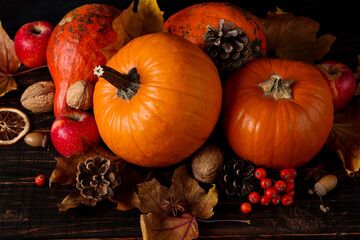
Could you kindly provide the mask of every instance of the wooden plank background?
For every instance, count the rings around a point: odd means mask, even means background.
[[[58,211],[57,204],[71,191],[72,187],[55,185],[51,189],[47,186],[36,186],[33,179],[39,174],[44,174],[49,177],[56,164],[55,158],[60,156],[50,144],[50,149],[31,148],[22,141],[11,146],[0,146],[0,239],[141,239],[141,232],[139,223],[140,212],[136,209],[123,212],[114,209],[114,202],[101,202],[95,207],[80,207],[63,212]],[[246,216],[240,212],[241,199],[227,197],[220,189],[219,202],[214,209],[215,213],[210,222],[199,222],[200,235],[199,239],[343,239],[360,239],[360,177],[349,178],[346,174],[339,159],[332,153],[325,149],[308,164],[298,170],[300,174],[299,179],[304,175],[301,171],[305,168],[314,166],[322,161],[329,172],[336,172],[339,177],[339,185],[324,198],[325,205],[330,207],[329,213],[324,213],[319,209],[320,201],[316,196],[307,194],[309,183],[302,184],[297,181],[296,188],[295,204],[289,207],[277,206],[264,207],[256,206],[251,214]],[[356,24],[356,10],[350,1],[333,2],[323,1],[250,1],[228,1],[246,9],[261,17],[265,17],[267,11],[280,7],[284,10],[312,18],[321,23],[320,33],[330,33],[338,37],[326,59],[332,59],[344,62],[355,71],[357,64],[357,57],[360,52],[360,33]],[[70,10],[82,4],[99,1],[20,0],[6,1],[0,0],[0,19],[4,28],[12,38],[20,26],[30,21],[41,20],[57,22]],[[29,116],[32,130],[48,132],[54,119],[52,113],[42,114],[33,114],[22,107],[19,101],[22,92],[30,85],[39,81],[52,80],[48,70],[40,70],[15,78],[20,90],[10,92],[0,99],[0,107],[15,107],[21,109]],[[165,13],[165,18],[180,9],[200,1],[190,0],[183,1],[177,0],[173,1],[159,0],[159,6]],[[127,7],[131,1],[101,1],[123,9]],[[221,221],[230,219],[251,219],[251,225]]]

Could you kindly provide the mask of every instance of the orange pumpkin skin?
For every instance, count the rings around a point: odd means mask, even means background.
[[[226,22],[230,21],[234,24],[233,27],[240,27],[250,40],[254,55],[248,60],[256,58],[266,56],[266,39],[261,25],[256,16],[249,12],[239,7],[229,3],[219,2],[207,2],[205,3],[201,3],[190,6],[174,14],[167,19],[164,24],[164,28],[169,32],[183,37],[189,40],[203,49],[205,48],[205,42],[203,38],[207,30],[209,25],[215,28],[219,26],[220,19],[225,19]]]
[[[66,14],[60,22],[56,26],[49,40],[46,56],[49,70],[55,85],[54,112],[55,118],[68,108],[66,102],[66,93],[69,86],[77,81],[82,80],[95,84],[98,78],[93,75],[93,70],[96,65],[105,64],[107,60],[100,50],[116,40],[118,36],[112,27],[112,23],[115,17],[122,12],[118,9],[109,5],[101,4],[87,4],[74,9]]]
[[[93,108],[96,121],[102,139],[113,152],[123,159],[134,164],[146,167],[163,167],[175,164],[185,159],[199,148],[208,138],[216,124],[219,116],[222,103],[222,89],[220,79],[216,67],[208,56],[197,46],[178,36],[167,33],[155,33],[134,39],[121,49],[106,65],[122,73],[128,73],[130,69],[135,67],[140,76],[141,85],[134,97],[127,101],[116,96],[117,89],[107,81],[100,77],[95,86],[93,98],[94,103]]]
[[[229,145],[240,157],[258,166],[277,169],[299,167],[313,158],[322,148],[330,132],[333,122],[333,105],[330,91],[325,80],[313,66],[301,62],[286,60],[261,58],[250,62],[229,76],[224,85],[223,118],[224,129]],[[265,82],[273,74],[278,74],[286,81],[293,78],[295,82],[291,85],[293,98],[276,100],[271,97],[266,97],[262,88],[257,85],[261,82]]]

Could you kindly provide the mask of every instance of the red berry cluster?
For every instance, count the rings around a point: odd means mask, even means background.
[[[255,171],[255,177],[260,181],[260,185],[263,191],[262,197],[259,192],[254,191],[249,194],[248,197],[249,202],[244,202],[241,206],[241,211],[246,214],[251,212],[253,206],[249,203],[256,204],[259,202],[263,205],[267,206],[271,204],[278,205],[281,203],[285,206],[290,206],[293,202],[294,190],[295,186],[294,184],[294,180],[296,176],[296,169],[282,169],[280,172],[280,176],[281,180],[274,181],[266,177],[267,174],[265,169],[261,168],[257,168]]]

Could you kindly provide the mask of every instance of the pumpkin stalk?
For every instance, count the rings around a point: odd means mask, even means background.
[[[124,100],[129,101],[133,97],[134,97],[140,87],[140,76],[137,72],[137,68],[133,68],[127,73],[129,74],[124,74],[117,71],[110,67],[102,65],[100,65],[94,68],[94,75],[101,77],[105,79],[110,83],[117,88],[117,96]]]
[[[272,97],[276,100],[285,99],[292,99],[292,89],[290,88],[291,84],[295,81],[292,79],[285,81],[278,75],[274,74],[270,76],[269,80],[266,81],[258,84],[263,90],[264,91],[264,95],[268,97]]]

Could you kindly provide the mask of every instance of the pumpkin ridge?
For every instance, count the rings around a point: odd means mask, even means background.
[[[291,160],[296,159],[297,155],[302,153],[299,153],[299,148],[297,142],[293,140],[296,139],[298,139],[298,135],[295,130],[294,126],[293,122],[295,122],[294,119],[293,114],[291,114],[291,108],[293,104],[297,104],[294,102],[290,102],[290,104],[284,104],[284,109],[285,107],[286,114],[290,120],[289,122],[289,126],[292,131],[288,131],[290,132],[292,137],[289,139],[293,139],[292,140],[291,146],[293,150],[290,152],[292,153]]]
[[[138,102],[139,100],[143,105],[147,107],[147,109],[151,110],[151,112],[157,116],[163,121],[167,124],[173,127],[174,128],[178,129],[179,128],[176,124],[172,124],[159,115],[154,109],[148,106],[148,105],[138,98]],[[185,134],[187,133],[182,129],[181,133],[190,138],[193,140],[197,141],[198,142],[202,142],[203,139],[198,138],[200,139],[193,137],[195,136],[190,136],[189,134]],[[201,118],[206,120],[208,121],[210,120],[203,118]],[[144,94],[143,96],[145,96]]]
[[[193,76],[197,78],[202,78],[203,75],[192,73],[184,73],[184,75],[189,76]],[[161,71],[161,74],[166,74],[168,73],[171,74],[175,72],[168,70],[170,71]],[[154,73],[148,73],[148,76],[157,75],[159,75],[159,73],[156,73],[154,70]],[[207,81],[211,84],[213,84],[213,82],[211,80]],[[180,73],[176,73],[179,75],[180,75]],[[216,73],[217,75],[217,71],[216,69]],[[149,85],[151,84],[146,84]]]
[[[142,96],[146,96],[154,100],[156,100],[162,103],[170,106],[174,106],[175,105],[170,105],[168,102],[164,101],[163,101],[160,99],[152,97],[148,95],[144,95]],[[187,111],[187,113],[191,114],[192,115],[196,116],[207,121],[211,123],[212,122],[208,119],[196,113]]]
[[[140,151],[142,155],[149,159],[150,158],[140,146],[138,143],[138,139],[137,141],[134,135],[133,134],[133,130],[132,132],[131,130],[129,135],[130,135],[132,139],[134,144],[139,151]],[[136,124],[134,124],[133,115],[132,117],[133,113],[132,111],[129,115],[128,119],[129,123],[128,123],[131,128],[132,130],[134,125],[136,130]]]
[[[200,97],[187,93],[174,89],[167,88],[162,86],[150,84],[146,84],[146,86],[160,89],[173,92],[179,93],[180,95],[184,95],[188,97],[194,98],[198,100],[200,100],[206,103],[212,103],[212,101],[207,101],[204,99]]]

